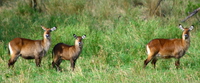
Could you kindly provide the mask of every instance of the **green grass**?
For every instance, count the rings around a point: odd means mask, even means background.
[[[154,10],[148,7],[157,3],[156,0],[151,0],[155,3],[150,3],[145,0],[75,0],[43,0],[38,3],[42,11],[40,12],[32,10],[24,0],[12,1],[14,0],[9,0],[0,7],[0,35],[0,83],[7,83],[56,83],[54,82],[63,83],[118,83],[185,83],[200,83],[200,52],[199,48],[200,44],[199,21],[195,18],[199,18],[200,13],[192,17],[183,23],[179,22],[182,20],[189,14],[185,12],[192,12],[196,6],[199,6],[199,0],[189,0],[183,1],[179,0],[173,1],[162,1],[158,13],[166,13],[165,17],[156,14],[152,16],[149,12]],[[151,40],[155,38],[181,38],[181,31],[178,27],[179,23],[185,27],[189,27],[194,24],[194,30],[191,31],[191,44],[186,54],[180,59],[180,69],[176,69],[174,64],[176,59],[159,59],[156,65],[156,69],[149,63],[145,69],[143,69],[143,63],[147,56],[145,46]],[[19,37],[37,40],[42,39],[43,31],[40,26],[41,24],[49,28],[57,26],[57,30],[51,33],[52,44],[48,52],[42,60],[41,67],[35,67],[35,60],[26,60],[21,57],[18,58],[14,68],[8,68],[7,64],[9,59],[7,43],[14,38]],[[69,61],[63,61],[61,65],[63,72],[58,72],[51,67],[52,57],[51,52],[54,45],[61,42],[72,45],[74,44],[73,34],[80,36],[85,35],[83,50],[77,61],[75,71],[71,71]],[[137,5],[137,3],[143,3],[143,5]],[[170,5],[169,7],[165,4]]]

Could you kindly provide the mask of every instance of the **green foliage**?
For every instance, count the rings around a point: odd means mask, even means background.
[[[187,14],[192,12],[196,9],[200,7],[200,3],[199,5],[200,1],[194,1],[196,2],[190,1],[188,1],[187,8],[185,10],[186,15]]]
[[[147,57],[146,50],[146,44],[151,40],[155,38],[181,38],[181,31],[178,27],[181,19],[185,18],[184,13],[194,9],[200,5],[194,2],[197,0],[192,0],[180,1],[182,0],[170,1],[164,0],[161,4],[161,8],[166,5],[171,4],[170,8],[162,9],[166,12],[171,11],[170,15],[166,15],[165,17],[148,17],[150,11],[148,7],[148,1],[142,0],[42,0],[38,2],[38,6],[43,10],[39,11],[36,11],[28,6],[28,2],[21,0],[9,0],[7,3],[1,6],[0,15],[0,35],[0,64],[1,68],[0,73],[0,82],[3,83],[19,82],[32,83],[53,83],[57,82],[72,83],[112,83],[152,83],[161,83],[159,82],[168,83],[198,83],[200,80],[200,75],[199,70],[200,66],[199,47],[200,35],[198,27],[199,27],[199,23],[193,18],[189,19],[190,21],[182,23],[183,27],[188,27],[194,24],[194,30],[191,31],[191,43],[190,47],[186,53],[181,59],[181,68],[177,70],[174,64],[175,60],[173,59],[165,60],[159,59],[155,70],[149,62],[146,69],[142,69],[144,61]],[[26,60],[21,57],[18,58],[14,68],[8,68],[7,63],[10,57],[8,54],[8,42],[17,37],[21,37],[36,40],[42,39],[43,31],[40,26],[43,25],[48,28],[57,26],[57,30],[51,33],[52,44],[47,54],[43,57],[41,67],[35,67],[35,60]],[[73,33],[79,36],[86,35],[84,41],[83,50],[77,61],[75,70],[73,73],[70,69],[70,61],[62,61],[61,66],[63,72],[58,72],[51,67],[52,57],[51,53],[54,45],[61,42],[71,45],[74,45]]]

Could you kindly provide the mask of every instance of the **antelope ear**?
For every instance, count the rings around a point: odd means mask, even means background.
[[[41,25],[42,29],[44,30],[48,29],[47,28]]]
[[[194,28],[194,25],[193,25],[188,29],[191,30]]]
[[[55,27],[51,28],[51,31],[53,31],[57,29],[56,25]]]
[[[183,26],[180,24],[179,23],[179,28],[182,30],[184,30]]]
[[[73,35],[75,39],[76,38],[77,40],[77,37],[74,33]]]
[[[87,36],[85,35],[83,35],[82,38],[83,39]]]

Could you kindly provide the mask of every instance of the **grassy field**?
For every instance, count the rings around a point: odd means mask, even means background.
[[[185,23],[180,21],[190,14],[187,14],[200,7],[200,0],[175,0],[177,1],[169,0],[163,0],[156,10],[156,6],[159,0],[42,0],[38,1],[38,5],[35,12],[28,4],[28,0],[4,0],[0,5],[0,61],[0,83],[56,83],[54,82],[62,83],[137,83],[200,83],[200,52],[199,48],[200,44],[200,22],[199,24],[200,13],[190,18]],[[144,70],[143,67],[144,61],[147,57],[145,45],[151,40],[155,38],[181,38],[182,31],[177,27],[180,23],[185,27],[189,27],[194,24],[194,28],[191,32],[191,44],[186,54],[180,59],[180,69],[176,69],[174,64],[176,59],[159,59],[155,70],[150,63]],[[35,60],[26,60],[21,57],[18,58],[14,68],[8,68],[7,64],[10,57],[8,53],[8,42],[17,37],[27,38],[35,40],[42,39],[43,31],[39,25],[43,25],[49,28],[57,26],[57,30],[51,33],[52,44],[47,54],[42,59],[41,67],[35,67]],[[69,61],[63,61],[61,65],[63,72],[58,72],[51,67],[52,57],[51,52],[54,45],[61,42],[72,45],[74,44],[73,34],[81,36],[85,34],[86,38],[82,41],[84,42],[83,50],[77,61],[75,71],[71,71]]]

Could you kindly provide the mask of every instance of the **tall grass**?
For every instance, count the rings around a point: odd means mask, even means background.
[[[200,68],[199,45],[198,41],[200,41],[199,36],[199,23],[196,17],[198,18],[199,14],[189,19],[184,23],[179,22],[188,15],[184,12],[195,7],[190,5],[198,5],[199,1],[197,0],[187,0],[183,1],[179,0],[173,1],[169,1],[163,0],[160,5],[158,10],[160,14],[165,14],[165,16],[150,15],[150,11],[154,11],[155,7],[151,5],[156,4],[158,0],[151,0],[151,3],[147,0],[42,0],[38,2],[38,7],[42,11],[35,11],[28,6],[28,1],[20,0],[7,0],[0,8],[0,34],[0,64],[1,68],[0,73],[0,82],[4,83],[23,82],[34,82],[38,83],[43,82],[47,83],[62,82],[69,82],[110,83],[116,82],[119,83],[123,82],[128,83],[132,82],[135,83],[158,83],[163,82],[167,83],[171,82],[176,83],[198,83],[200,79],[199,67]],[[184,27],[188,27],[194,24],[194,30],[191,31],[191,46],[185,55],[181,59],[181,68],[177,70],[174,65],[175,59],[163,60],[158,60],[156,69],[153,68],[151,64],[147,65],[146,69],[143,69],[143,61],[147,58],[145,46],[151,39],[158,38],[181,38],[181,31],[177,26],[181,23]],[[14,68],[8,68],[7,63],[9,59],[7,43],[15,37],[21,37],[35,40],[42,39],[43,31],[39,25],[43,25],[50,28],[57,25],[57,30],[51,33],[52,44],[48,52],[42,61],[41,67],[36,67],[34,60],[26,60],[20,57],[18,58]],[[81,36],[85,34],[87,37],[83,40],[84,44],[82,53],[77,61],[76,67],[74,73],[70,69],[70,65],[69,61],[63,61],[61,65],[63,72],[57,72],[51,67],[52,57],[51,52],[54,45],[61,42],[72,45],[74,44],[73,33]]]

